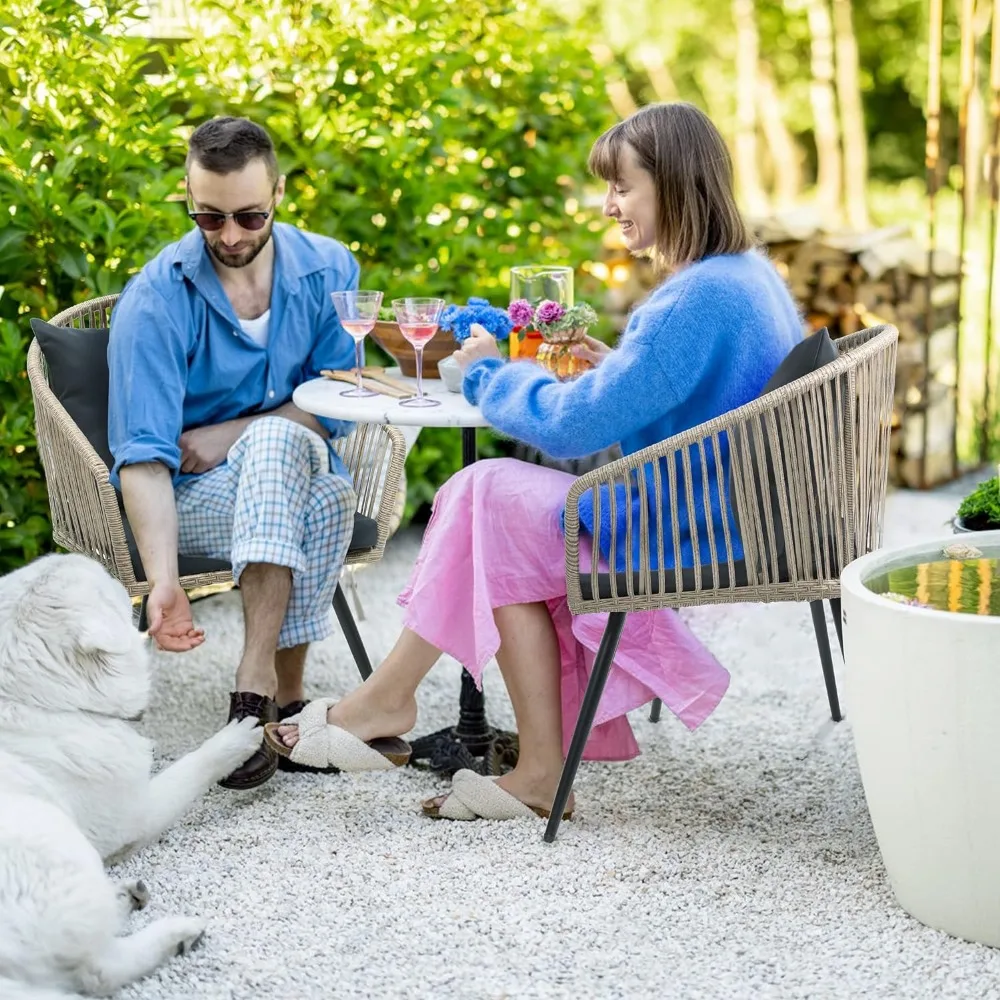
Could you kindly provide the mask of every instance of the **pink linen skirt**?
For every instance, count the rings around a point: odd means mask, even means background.
[[[567,604],[564,545],[561,517],[573,475],[512,459],[482,460],[456,474],[437,493],[416,566],[398,602],[406,611],[404,625],[461,663],[481,686],[483,670],[501,644],[492,609],[513,604],[545,601],[557,632],[561,662],[561,689],[564,753],[569,745],[608,615],[604,614],[572,615]],[[584,755],[587,760],[626,760],[640,752],[625,714],[657,698],[691,730],[703,722],[720,702],[729,685],[729,674],[671,609],[632,613],[628,615]],[[581,542],[581,566],[589,567],[589,556]]]

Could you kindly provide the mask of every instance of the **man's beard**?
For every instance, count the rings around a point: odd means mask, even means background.
[[[205,242],[211,254],[223,265],[235,269],[247,266],[257,257],[267,244],[272,234],[273,222],[269,221],[263,237],[260,242],[237,254],[229,254],[222,250],[205,236]]]

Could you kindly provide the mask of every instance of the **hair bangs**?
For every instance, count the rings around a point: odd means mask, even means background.
[[[609,183],[615,183],[621,178],[621,160],[623,148],[626,143],[624,132],[624,122],[620,122],[601,135],[595,142],[590,153],[587,166],[591,174]]]

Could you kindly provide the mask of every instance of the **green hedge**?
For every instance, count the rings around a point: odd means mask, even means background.
[[[596,254],[601,221],[576,207],[589,143],[610,122],[603,82],[574,28],[532,5],[488,0],[401,0],[391,3],[311,3],[288,0],[188,1],[195,19],[192,37],[177,44],[157,44],[139,34],[135,2],[78,4],[77,0],[8,0],[0,13],[0,211],[0,370],[4,405],[0,425],[0,569],[11,569],[51,547],[45,491],[35,446],[30,395],[24,370],[29,316],[47,317],[84,298],[118,291],[142,263],[189,228],[180,193],[187,135],[203,118],[221,113],[251,116],[273,135],[289,186],[281,217],[345,241],[360,258],[364,285],[392,294],[440,294],[460,302],[473,293],[504,300],[509,265],[519,262],[580,262]],[[424,434],[411,455],[407,513],[411,515],[460,463],[458,435]]]

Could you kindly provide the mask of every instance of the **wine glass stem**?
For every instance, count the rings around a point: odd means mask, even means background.
[[[357,388],[359,391],[363,391],[362,375],[361,371],[362,365],[362,340],[356,340],[355,343],[356,367],[357,377]]]
[[[415,347],[417,379],[417,399],[423,399],[422,382],[422,362],[423,346]]]

